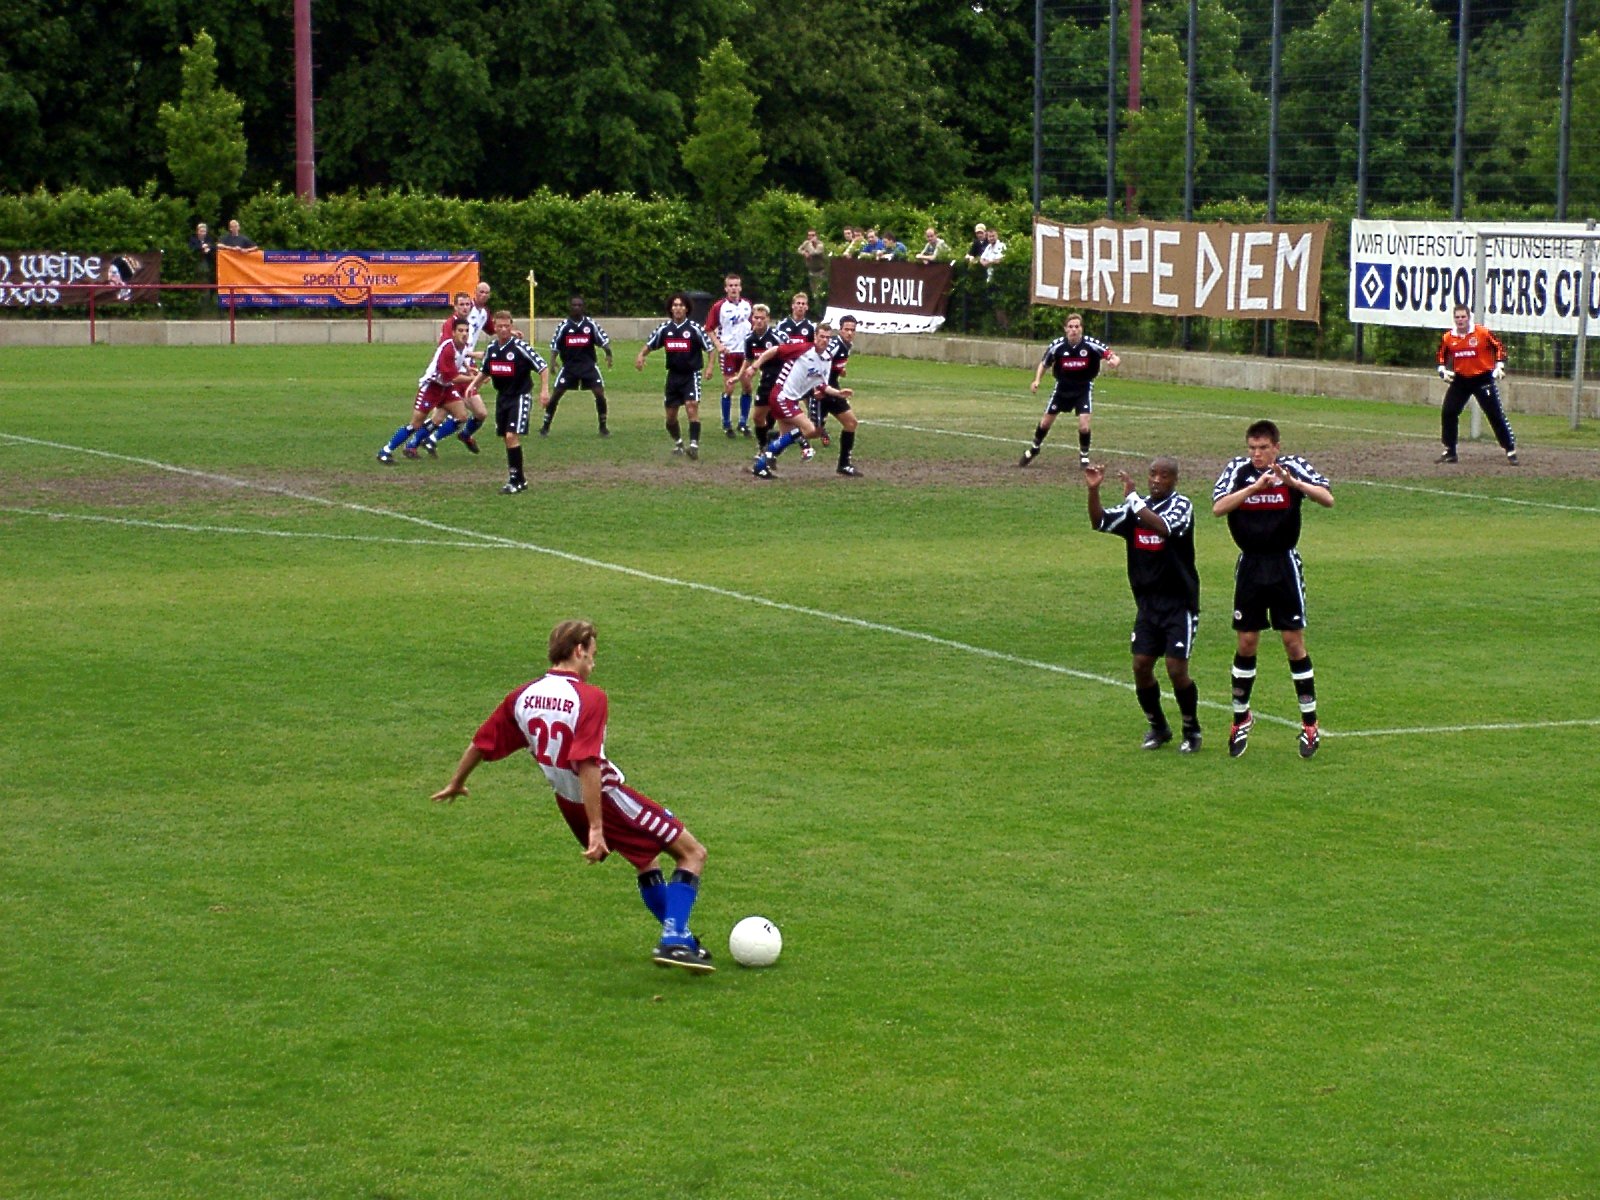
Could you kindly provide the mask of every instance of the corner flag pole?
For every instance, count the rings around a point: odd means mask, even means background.
[[[534,270],[530,269],[527,276],[529,305],[529,327],[528,334],[529,340],[536,343],[537,339],[535,328],[536,322],[536,297],[537,283]]]

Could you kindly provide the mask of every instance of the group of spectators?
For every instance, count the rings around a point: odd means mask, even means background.
[[[797,249],[811,275],[824,274],[828,258],[835,256],[881,260],[929,263],[958,260],[959,256],[933,226],[926,228],[922,247],[914,253],[890,231],[879,232],[875,227],[858,227],[846,225],[843,230],[843,242],[837,249],[831,247],[820,238],[816,229],[809,229],[805,240]],[[965,256],[966,264],[991,267],[1004,257],[1005,245],[996,231],[979,222],[974,229],[974,236]]]
[[[228,222],[228,232],[219,239],[212,237],[207,224],[203,222],[196,225],[195,231],[188,240],[189,249],[198,255],[205,266],[207,278],[212,281],[216,279],[215,252],[218,246],[247,250],[257,248],[257,244],[242,233],[239,220],[233,219]]]

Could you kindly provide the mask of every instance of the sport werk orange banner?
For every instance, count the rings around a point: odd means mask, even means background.
[[[1320,321],[1320,275],[1328,224],[1256,225],[1098,221],[1086,226],[1071,226],[1039,218],[1034,223],[1033,303],[1160,315]]]
[[[225,307],[231,302],[240,307],[326,307],[365,306],[370,287],[373,306],[448,305],[454,292],[473,292],[479,280],[479,255],[475,251],[447,252],[420,251],[400,252],[313,252],[217,248],[218,304]]]

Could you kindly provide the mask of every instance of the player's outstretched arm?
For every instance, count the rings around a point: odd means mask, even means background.
[[[430,797],[435,802],[452,802],[455,798],[470,795],[465,781],[483,760],[483,754],[475,744],[469,744],[462,756],[450,780],[445,787]]]

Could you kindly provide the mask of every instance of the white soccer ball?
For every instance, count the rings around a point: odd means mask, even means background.
[[[782,947],[782,936],[777,927],[765,918],[758,916],[751,916],[743,919],[734,926],[729,937],[729,952],[734,961],[745,967],[764,967],[772,965],[779,957]]]

